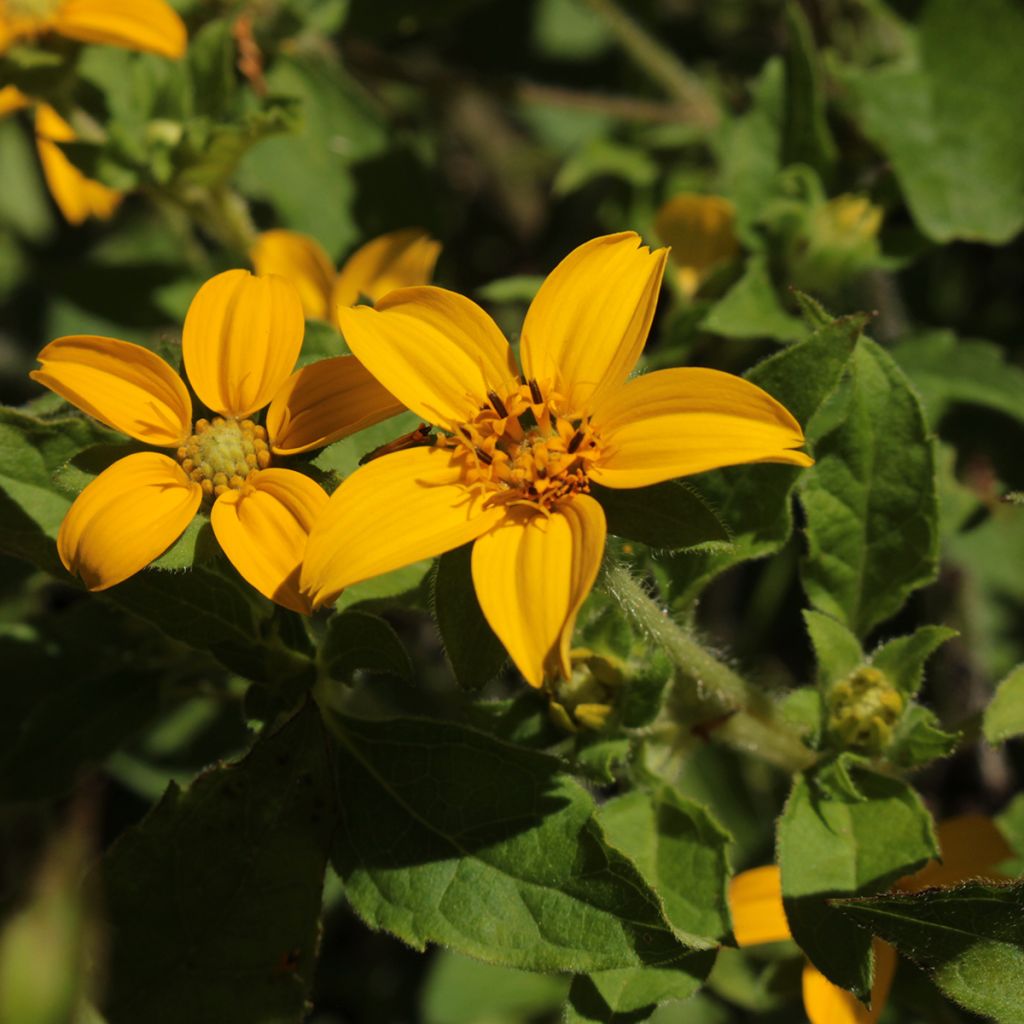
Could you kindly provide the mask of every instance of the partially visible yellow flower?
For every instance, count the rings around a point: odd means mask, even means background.
[[[193,421],[192,402],[184,381],[163,359],[144,347],[116,339],[88,335],[59,337],[38,354],[42,367],[30,376],[99,421],[144,443],[175,451],[176,460],[157,452],[139,452],[116,461],[85,488],[68,511],[57,536],[58,551],[64,566],[94,591],[109,588],[144,568],[179,537],[206,499],[212,502],[210,517],[217,540],[240,574],[262,594],[295,611],[309,612],[309,601],[298,589],[299,567],[312,523],[327,503],[327,494],[306,475],[272,465],[279,456],[311,450],[396,414],[402,408],[351,355],[323,360],[292,373],[303,340],[304,320],[298,295],[288,281],[277,277],[255,277],[243,270],[231,270],[206,281],[193,299],[184,322],[182,345],[184,368],[197,396],[216,416]],[[269,405],[264,426],[253,415]]]
[[[570,677],[570,639],[577,614],[595,579],[605,547],[606,516],[589,487],[634,488],[745,461],[810,465],[800,425],[774,398],[744,379],[706,368],[666,369],[628,380],[647,338],[661,284],[667,251],[650,252],[633,231],[593,239],[570,253],[544,282],[528,310],[521,337],[522,374],[496,323],[469,298],[426,285],[392,291],[374,306],[338,308],[341,326],[351,350],[383,384],[421,418],[441,428],[436,445],[387,454],[358,469],[338,489],[311,534],[301,584],[316,606],[331,602],[347,586],[473,541],[472,576],[483,613],[530,684],[541,687],[547,674]]]
[[[942,822],[937,829],[942,862],[932,861],[916,873],[898,881],[893,889],[912,892],[931,887],[953,885],[971,878],[999,880],[995,867],[1013,854],[1007,842],[991,820],[981,815],[965,815]],[[849,992],[833,984],[808,961],[804,965],[802,982],[804,1007],[811,1024],[876,1024],[886,1003],[896,967],[896,952],[892,946],[876,938],[872,945],[875,967],[870,1010]],[[729,903],[737,945],[743,947],[792,939],[782,900],[780,872],[777,866],[769,865],[743,872],[730,880]]]
[[[187,33],[181,18],[165,0],[0,0],[0,55],[19,39],[32,39],[50,32],[78,42],[103,44],[152,53],[178,59],[186,51]]]
[[[183,57],[187,46],[187,31],[179,15],[163,0],[0,0],[0,55],[17,39],[32,39],[51,32],[79,42],[104,44],[176,58]],[[58,143],[75,141],[76,135],[71,125],[49,105],[41,102],[37,105],[35,128],[37,147],[47,183],[55,202],[68,222],[77,226],[90,217],[109,219],[120,204],[124,194],[82,174],[63,153]],[[0,89],[0,118],[32,105],[33,100],[11,84]]]
[[[735,231],[735,209],[732,203],[720,196],[684,193],[675,196],[662,205],[656,214],[655,229],[660,239],[671,247],[671,258],[676,265],[679,284],[687,298],[693,298],[707,278],[739,253],[740,246]]]
[[[441,244],[420,229],[412,228],[390,232],[372,239],[352,253],[337,273],[322,246],[308,235],[283,229],[277,229],[261,233],[250,254],[256,272],[278,274],[291,280],[300,292],[306,316],[313,319],[325,319],[337,323],[336,308],[352,306],[365,296],[375,302],[393,289],[429,283],[441,248]]]

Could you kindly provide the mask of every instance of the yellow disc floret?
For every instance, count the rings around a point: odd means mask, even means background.
[[[465,482],[490,491],[489,503],[531,506],[547,514],[562,500],[576,493],[589,493],[588,469],[601,452],[599,438],[585,417],[563,415],[564,398],[552,389],[544,389],[532,380],[503,397],[493,392],[472,421],[458,426],[453,434],[438,438],[438,444],[452,450],[456,459],[462,462]]]
[[[893,729],[903,712],[905,704],[903,696],[879,669],[863,665],[848,677],[835,684],[827,695],[828,723],[829,732],[845,747],[877,754],[891,742]]]
[[[266,430],[247,419],[239,421],[233,418],[215,417],[211,420],[201,419],[194,424],[194,432],[176,452],[182,467],[194,481],[199,482],[206,496],[218,496],[231,489],[241,489],[252,470],[266,468],[270,463],[270,452]]]

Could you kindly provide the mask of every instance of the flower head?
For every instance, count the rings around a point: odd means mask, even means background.
[[[735,230],[735,210],[732,203],[720,196],[691,193],[681,193],[666,201],[657,212],[654,226],[659,238],[671,247],[671,258],[677,266],[678,281],[685,295],[691,299],[711,274],[735,257],[740,250]]]
[[[779,403],[748,381],[710,369],[670,369],[627,380],[643,348],[653,317],[667,253],[639,247],[638,235],[627,232],[591,240],[568,255],[542,285],[528,312],[522,332],[522,373],[495,322],[472,301],[448,290],[426,286],[394,290],[374,306],[343,308],[337,312],[348,346],[389,391],[440,431],[435,446],[386,454],[356,471],[340,486],[311,534],[301,582],[316,606],[330,601],[351,584],[473,541],[472,574],[482,611],[529,683],[539,687],[547,674],[570,675],[569,643],[576,616],[595,579],[604,548],[607,524],[601,506],[589,492],[593,483],[615,488],[634,488],[717,467],[760,460],[809,465],[799,425]]]
[[[313,449],[399,412],[402,408],[350,355],[323,360],[292,373],[303,340],[304,322],[299,297],[287,280],[235,270],[216,275],[199,289],[187,313],[182,342],[184,368],[198,397],[214,415],[193,420],[192,400],[183,380],[163,359],[144,347],[116,339],[88,335],[57,338],[38,354],[42,367],[30,376],[91,416],[141,442],[174,451],[175,458],[156,452],[139,452],[117,460],[85,488],[70,508],[57,535],[58,553],[68,571],[81,576],[90,590],[104,590],[140,571],[174,542],[205,502],[212,503],[210,517],[217,540],[241,575],[263,594],[293,610],[308,612],[309,602],[297,589],[298,569],[312,522],[328,501],[325,492],[307,476],[272,464],[281,456]],[[264,425],[252,417],[269,404]]]
[[[991,820],[979,815],[965,815],[942,822],[937,829],[942,862],[932,861],[917,872],[896,882],[895,889],[910,892],[936,886],[948,886],[976,877],[999,880],[997,864],[1013,855],[1007,842]],[[876,1024],[884,1008],[896,967],[896,951],[888,944],[876,938],[873,943],[874,975],[870,1010],[850,993],[833,984],[808,961],[804,968],[802,982],[805,1011],[812,1024]],[[735,938],[740,948],[792,939],[782,900],[780,869],[773,864],[742,872],[731,880],[729,891],[729,902]]]
[[[327,254],[314,238],[294,231],[275,229],[261,234],[252,249],[251,258],[258,273],[273,273],[288,278],[299,290],[307,318],[335,320],[334,312],[337,308],[351,306],[365,296],[374,302],[393,289],[429,283],[442,246],[421,229],[411,228],[391,232],[372,239],[353,252],[336,274]]]

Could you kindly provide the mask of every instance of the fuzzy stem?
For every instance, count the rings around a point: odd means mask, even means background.
[[[652,598],[640,582],[623,566],[608,562],[604,568],[604,586],[646,633],[665,650],[683,676],[692,681],[695,691],[690,695],[696,703],[709,711],[730,713],[728,719],[715,727],[711,736],[790,771],[800,771],[814,763],[815,756],[787,724],[778,720],[774,703],[769,696],[754,687],[700,644],[691,634],[673,621]]]

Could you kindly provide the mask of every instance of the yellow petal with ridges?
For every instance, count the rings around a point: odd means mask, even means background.
[[[262,594],[281,605],[302,614],[311,614],[310,600],[299,591],[299,576],[309,534],[316,520],[328,503],[328,494],[309,477],[289,469],[270,468],[250,474],[243,489],[226,491],[216,499],[211,512],[211,521],[214,532],[224,552],[243,578]]]
[[[240,419],[266,406],[289,377],[299,354],[306,326],[299,294],[290,282],[279,276],[256,277],[245,270],[230,270],[214,276],[199,289],[189,308],[184,322],[182,345],[185,370],[199,398],[213,411]]]
[[[896,888],[906,891],[918,891],[925,888],[954,885],[973,878],[997,881],[1005,879],[996,869],[1000,863],[1012,857],[1013,852],[1004,836],[990,818],[979,814],[968,814],[945,820],[938,825],[937,832],[942,862],[932,861],[916,873],[898,881]]]
[[[545,280],[529,308],[522,331],[521,356],[525,375],[541,383],[552,379],[573,412],[588,412],[593,399],[622,383],[633,368],[646,342],[660,289],[668,250],[649,251],[635,232],[624,232],[592,239],[567,255]]]
[[[112,217],[123,199],[122,193],[86,176],[70,162],[57,143],[75,141],[76,135],[70,124],[47,104],[39,104],[36,109],[36,143],[46,182],[52,197],[66,220],[73,225],[79,225],[91,217],[104,220]]]
[[[659,238],[671,247],[671,260],[679,269],[679,279],[684,292],[692,297],[706,278],[717,268],[738,254],[739,244],[735,230],[735,209],[732,203],[720,196],[684,193],[673,197],[660,208],[655,219],[655,230]]]
[[[327,319],[331,314],[330,302],[335,276],[333,264],[322,246],[310,236],[289,230],[277,229],[261,233],[249,253],[257,274],[263,276],[274,274],[288,279],[298,291],[306,317],[310,319]]]
[[[181,444],[191,432],[192,414],[191,400],[182,379],[165,361],[147,348],[122,340],[90,335],[61,337],[46,345],[38,356],[43,368],[32,372],[30,376],[97,420],[140,441],[158,446],[175,447]]]
[[[31,99],[13,85],[0,86],[0,119],[10,114],[25,108],[31,105]],[[0,41],[2,41],[2,28],[0,28]]]
[[[364,296],[375,302],[394,289],[426,284],[430,282],[442,245],[421,229],[412,228],[394,231],[372,239],[359,248],[347,259],[338,272],[334,288],[332,303],[334,308],[353,306]]]
[[[866,1007],[851,993],[833,984],[809,962],[805,964],[802,977],[802,986],[804,1007],[811,1024],[876,1024],[888,999],[896,964],[896,956],[894,948],[876,938],[873,942],[875,980],[872,987],[870,1010]]]
[[[488,391],[496,391],[503,399],[510,391],[518,372],[509,345],[492,319],[476,303],[452,291],[430,286],[394,290],[374,307],[362,306],[338,309],[338,317],[347,344],[363,365],[402,403],[428,422],[451,427],[472,418],[487,399]]]
[[[613,488],[635,488],[719,467],[752,462],[778,462],[807,467],[814,461],[803,452],[793,450],[805,443],[801,428],[789,412],[765,391],[742,378],[716,370],[701,368],[677,368],[658,371],[633,379],[601,400],[595,408],[591,425],[599,432],[602,447],[600,459],[589,475],[598,483]]]
[[[53,19],[53,30],[66,37],[80,42],[102,44],[151,53],[174,59],[182,57],[187,49],[187,30],[181,18],[165,0],[63,0]]]
[[[782,941],[792,937],[785,914],[782,900],[780,871],[776,865],[767,865],[740,873],[730,880],[728,898],[734,934],[739,947]]]
[[[71,506],[59,529],[57,543],[61,561],[70,573],[80,576],[89,590],[99,591],[118,584],[142,569],[159,556],[181,535],[198,510],[202,497],[201,487],[188,478],[179,465],[165,455],[152,452],[140,452],[120,459],[105,470],[86,487]]]
[[[483,508],[483,499],[461,483],[462,472],[446,449],[416,448],[382,456],[359,468],[338,487],[310,536],[301,577],[301,589],[310,596],[314,607],[331,602],[348,586],[426,558],[433,557],[471,541],[501,519],[503,510]]]
[[[273,451],[279,454],[294,454],[321,447],[400,413],[405,408],[352,356],[340,356],[315,362],[293,373],[275,396],[267,412],[267,428]]]
[[[543,685],[545,675],[560,674],[567,679],[571,673],[569,655],[572,634],[578,612],[594,583],[604,551],[606,524],[602,507],[589,496],[576,495],[548,516],[528,509],[511,509],[507,519],[475,542],[472,555],[472,572],[475,589],[485,617],[528,682],[537,688]]]

